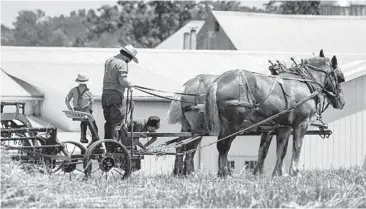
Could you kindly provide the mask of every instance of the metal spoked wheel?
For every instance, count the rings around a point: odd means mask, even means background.
[[[55,173],[57,174],[59,173],[70,174],[70,178],[77,175],[83,174],[83,162],[84,156],[87,150],[81,143],[73,141],[66,141],[60,143],[63,148],[57,153],[56,158],[51,160],[51,173]],[[65,158],[69,158],[66,161]]]
[[[115,177],[122,176],[122,179],[127,178],[131,173],[131,159],[128,151],[126,147],[120,143],[111,139],[108,139],[95,142],[87,151],[84,158],[84,162],[85,178],[101,178],[105,177],[108,180],[108,176]]]

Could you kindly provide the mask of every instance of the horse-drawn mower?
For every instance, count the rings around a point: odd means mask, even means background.
[[[40,165],[44,166],[46,172],[51,173],[58,173],[62,172],[67,173],[72,173],[77,172],[77,165],[80,161],[82,162],[86,148],[80,143],[72,141],[59,142],[57,138],[57,128],[53,127],[41,128],[37,128],[33,127],[24,113],[25,104],[16,102],[1,102],[1,147],[4,154],[8,156],[13,160],[18,160],[23,163]],[[4,108],[9,107],[15,107],[15,111],[8,113],[4,112]]]

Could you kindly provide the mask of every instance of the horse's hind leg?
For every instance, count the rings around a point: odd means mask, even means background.
[[[262,133],[260,145],[258,152],[258,157],[256,166],[255,166],[253,174],[256,175],[259,171],[259,174],[263,174],[263,170],[264,162],[268,152],[269,147],[271,143],[273,136],[274,135],[269,135],[268,133],[264,133],[263,135]]]
[[[231,175],[230,169],[228,167],[228,161],[227,156],[228,158],[228,153],[230,149],[232,142],[235,138],[235,136],[234,136],[218,142],[217,145],[217,149],[219,153],[218,164],[218,176],[220,177],[224,177],[228,175]],[[235,132],[227,130],[226,129],[223,134],[220,132],[218,139],[219,140]]]
[[[186,145],[186,151],[193,150],[190,152],[186,153],[186,155],[184,161],[184,175],[188,175],[194,172],[194,156],[196,152],[196,150],[195,150],[198,146],[198,145],[201,141],[202,137],[201,137],[196,140],[191,142]]]
[[[272,176],[276,175],[282,176],[282,170],[283,160],[286,154],[288,145],[289,138],[292,132],[292,128],[288,127],[290,128],[280,128],[278,133],[276,137],[277,145],[276,150],[276,154],[277,158],[275,167],[273,171]]]
[[[174,163],[173,174],[176,175],[183,175],[184,166],[183,159],[183,152],[185,149],[184,145],[180,147],[178,147],[176,148],[175,165]],[[180,137],[179,141],[181,141],[185,139],[187,137]]]
[[[300,157],[300,154],[304,136],[307,130],[309,122],[307,119],[306,121],[302,123],[298,126],[296,128],[294,131],[293,136],[293,146],[292,159],[290,167],[290,171],[289,171],[291,176],[295,176],[298,174],[299,170],[298,165]]]

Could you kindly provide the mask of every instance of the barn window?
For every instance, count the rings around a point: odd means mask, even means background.
[[[218,32],[220,27],[219,23],[216,21],[215,22],[215,31]]]
[[[229,168],[231,169],[235,169],[235,161],[229,161]]]
[[[245,168],[250,170],[255,168],[257,161],[245,161]]]

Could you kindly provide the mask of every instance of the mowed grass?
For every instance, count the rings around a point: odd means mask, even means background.
[[[302,177],[272,177],[268,174],[260,176],[255,176],[248,172],[226,178],[218,178],[215,174],[203,171],[199,171],[189,177],[179,178],[169,175],[147,176],[136,174],[126,180],[116,179],[93,179],[86,181],[74,178],[70,180],[67,175],[47,175],[37,172],[24,171],[19,164],[12,162],[5,164],[3,156],[1,168],[1,207],[34,207],[39,208],[43,207],[52,208],[56,207],[77,208],[112,208],[116,207],[141,208],[161,208],[192,207],[196,208],[219,207],[316,207],[366,207],[366,172],[360,169],[319,170],[301,171]]]

